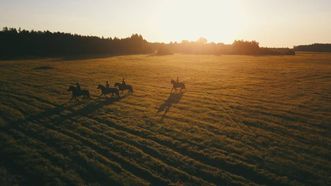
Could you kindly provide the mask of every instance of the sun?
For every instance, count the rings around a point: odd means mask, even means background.
[[[154,30],[167,41],[180,41],[184,39],[189,40],[195,40],[201,37],[206,37],[209,41],[229,43],[241,36],[240,33],[244,32],[244,11],[239,1],[226,1],[222,0],[216,1],[184,1],[169,3],[174,1],[169,1],[162,5],[162,9],[157,10],[154,15],[158,23],[158,28]]]

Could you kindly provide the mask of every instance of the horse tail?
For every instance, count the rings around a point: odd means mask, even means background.
[[[129,89],[132,94],[133,92],[133,87],[131,86],[130,85]]]

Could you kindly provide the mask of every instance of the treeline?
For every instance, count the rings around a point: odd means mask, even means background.
[[[303,51],[320,52],[331,52],[331,44],[321,44],[317,43],[315,44],[307,45],[303,45],[295,46],[294,49],[296,51]]]
[[[4,58],[25,57],[60,57],[65,56],[88,55],[114,55],[137,54],[151,53],[153,51],[150,45],[141,35],[135,34],[128,38],[120,39],[116,38],[103,38],[92,36],[83,36],[75,34],[61,33],[62,32],[36,31],[18,30],[14,28],[5,28],[0,33],[0,57]]]
[[[223,54],[244,55],[294,55],[295,53],[293,49],[285,48],[266,48],[260,47],[258,42],[254,41],[246,41],[240,40],[234,41],[232,45],[228,45],[221,43],[207,43],[207,39],[200,39],[194,42],[190,41],[183,41],[180,43],[176,43],[176,42],[168,44],[160,43],[156,44],[155,42],[153,48],[157,48],[157,54],[162,55],[174,53],[200,54],[208,54],[219,55]]]
[[[36,57],[57,57],[74,56],[109,55],[147,54],[153,54],[162,55],[175,53],[196,54],[214,54],[212,55],[227,54],[256,55],[295,55],[294,50],[287,48],[265,48],[259,47],[259,43],[252,41],[236,41],[230,45],[226,45],[222,43],[208,43],[206,39],[202,38],[196,41],[182,41],[181,43],[173,42],[168,44],[162,43],[152,43],[148,42],[140,35],[134,34],[130,37],[122,39],[116,38],[103,38],[92,36],[85,36],[74,34],[58,32],[42,31],[30,31],[5,27],[0,33],[0,58],[13,58]]]

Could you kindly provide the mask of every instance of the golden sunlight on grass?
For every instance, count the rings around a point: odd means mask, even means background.
[[[20,172],[11,172],[26,176],[27,181],[38,180],[40,174],[46,179],[39,183],[62,183],[82,185],[93,183],[121,185],[162,185],[181,182],[196,185],[245,185],[249,184],[272,185],[325,185],[329,180],[330,164],[329,158],[331,144],[328,132],[330,117],[330,93],[331,89],[330,69],[330,54],[310,54],[300,53],[295,56],[265,56],[255,57],[251,56],[175,55],[162,56],[136,55],[94,59],[60,60],[2,61],[0,71],[1,84],[0,89],[0,122],[2,126],[0,133],[0,153],[10,168],[24,169]],[[110,81],[111,85],[121,80],[122,75],[126,77],[126,82],[134,86],[134,94],[123,93],[120,100],[102,97],[96,85]],[[69,101],[71,96],[67,89],[74,82],[80,82],[82,89],[90,90],[91,100]],[[177,76],[187,85],[183,94],[170,94],[171,86],[169,81]]]

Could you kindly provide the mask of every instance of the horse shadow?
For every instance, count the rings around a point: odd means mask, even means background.
[[[167,113],[173,105],[179,103],[179,102],[181,99],[184,93],[182,92],[171,92],[167,99],[159,106],[157,113],[163,112],[162,118],[160,119],[163,119],[166,115]]]
[[[118,101],[126,97],[124,96],[123,96],[119,98],[109,97],[111,98],[102,98],[100,97],[95,99],[91,99],[87,101],[82,102],[84,101],[76,102],[72,103],[72,101],[68,101],[68,102],[43,111],[32,115],[26,116],[25,118],[18,120],[10,122],[10,126],[12,126],[26,123],[31,122],[41,122],[46,119],[53,123],[54,124],[59,124],[65,121],[65,120],[69,120],[78,117],[88,116],[88,115],[92,114],[103,107]]]

